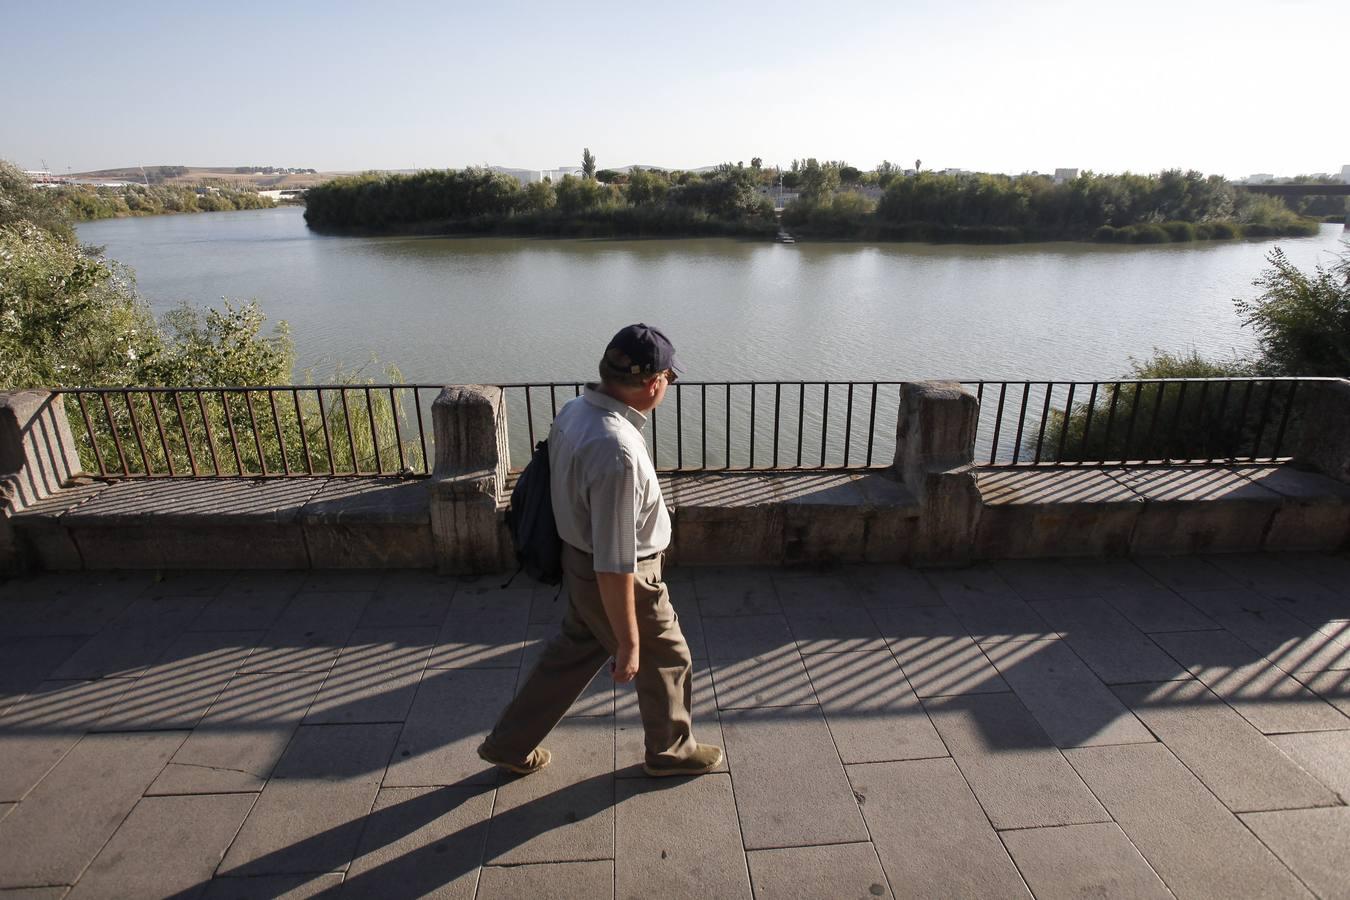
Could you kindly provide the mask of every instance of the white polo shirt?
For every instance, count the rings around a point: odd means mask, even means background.
[[[587,385],[582,396],[569,401],[557,414],[549,435],[551,495],[558,532],[564,542],[593,554],[596,572],[633,573],[638,560],[667,549],[671,535],[671,525],[658,480],[641,433],[647,416],[600,391],[596,385]]]

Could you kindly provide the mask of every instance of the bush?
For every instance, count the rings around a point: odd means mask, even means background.
[[[1093,241],[1104,243],[1118,243],[1124,240],[1121,230],[1109,225],[1102,225],[1095,230],[1092,237]]]
[[[1158,244],[1170,242],[1169,233],[1158,224],[1135,224],[1123,230],[1128,231],[1128,241],[1133,244]]]
[[[1268,258],[1270,265],[1253,284],[1262,291],[1256,299],[1234,301],[1245,322],[1257,332],[1262,355],[1262,368],[1270,374],[1345,377],[1350,373],[1350,247],[1349,243],[1339,262],[1330,269],[1317,266],[1311,276],[1294,267],[1280,249],[1273,250]]]
[[[1194,242],[1197,238],[1197,228],[1190,223],[1179,221],[1171,221],[1161,224],[1172,242]]]

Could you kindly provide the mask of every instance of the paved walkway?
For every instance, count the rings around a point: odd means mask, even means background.
[[[697,734],[727,747],[726,771],[701,778],[654,781],[640,775],[641,737],[633,694],[598,678],[549,740],[555,764],[530,778],[498,777],[472,752],[563,612],[552,590],[440,578],[424,573],[192,573],[168,575],[49,575],[0,585],[0,889],[0,897],[381,897],[771,898],[1079,896],[1350,897],[1350,559],[1327,556],[1249,557],[1098,563],[1031,562],[932,572],[861,566],[821,574],[777,569],[671,571],[672,592],[696,657]]]

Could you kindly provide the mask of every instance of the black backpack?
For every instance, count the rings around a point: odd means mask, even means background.
[[[506,518],[520,570],[536,580],[549,585],[561,584],[562,578],[562,542],[558,533],[551,500],[550,471],[548,443],[545,439],[537,444],[530,461],[521,473],[512,492]]]

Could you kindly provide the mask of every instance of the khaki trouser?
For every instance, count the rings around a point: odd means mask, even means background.
[[[515,699],[507,706],[485,744],[495,758],[516,763],[523,762],[562,718],[594,677],[611,677],[605,662],[616,653],[617,641],[601,601],[591,555],[564,544],[563,563],[565,582],[571,599],[558,635],[549,643]],[[639,634],[639,670],[635,680],[640,714],[644,727],[647,762],[659,764],[688,757],[698,746],[692,735],[691,708],[692,698],[691,657],[662,577],[661,556],[639,562],[635,579],[636,614]]]

